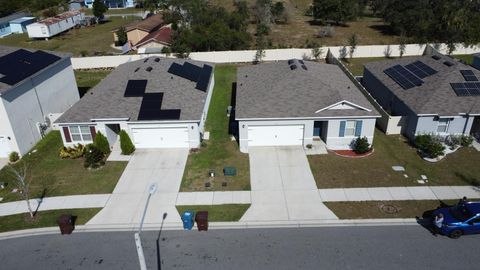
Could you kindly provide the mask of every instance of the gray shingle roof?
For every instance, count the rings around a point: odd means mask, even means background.
[[[5,24],[16,19],[24,17],[27,17],[32,16],[28,13],[22,12],[18,12],[7,16],[3,17],[0,18],[0,24]]]
[[[237,82],[236,119],[259,118],[291,118],[314,117],[363,116],[378,116],[379,114],[341,69],[335,65],[304,61],[308,70],[303,70],[295,59],[298,69],[291,70],[287,61],[281,61],[238,68]],[[326,110],[318,113],[314,113],[319,110],[345,100],[372,111],[358,110]]]
[[[369,71],[388,88],[414,112],[417,114],[437,114],[440,116],[454,116],[460,113],[467,113],[476,114],[480,113],[480,96],[476,96],[460,97],[456,95],[449,83],[457,83],[466,82],[459,70],[472,70],[477,77],[480,78],[480,72],[474,68],[459,62],[447,56],[439,55],[442,59],[436,60],[429,55],[425,56],[411,57],[400,59],[372,62],[365,64],[365,68]],[[404,66],[418,60],[422,61],[439,72],[423,79],[424,83],[420,86],[405,90],[382,71],[397,64]],[[445,60],[454,64],[450,67],[444,64]]]
[[[167,72],[171,64],[174,62],[181,64],[186,60],[178,60],[162,58],[159,62],[154,61],[155,57],[150,57],[147,62],[140,60],[120,65],[105,78],[96,86],[92,89],[58,119],[55,123],[82,123],[89,122],[93,119],[120,118],[127,118],[131,121],[137,121],[143,97],[124,97],[124,94],[128,80],[148,80],[145,93],[155,93],[164,92],[161,110],[172,109],[181,109],[180,120],[187,120],[200,121],[207,96],[207,92],[201,91],[195,88],[196,83],[191,81]],[[191,63],[201,67],[206,64],[214,66],[209,63],[187,60]],[[146,71],[147,66],[153,68],[150,72]],[[134,71],[138,68],[137,72]]]

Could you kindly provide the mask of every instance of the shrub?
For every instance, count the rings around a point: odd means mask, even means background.
[[[86,146],[85,150],[85,154],[84,167],[87,168],[97,168],[103,165],[104,165],[104,158],[105,156],[103,152],[95,146],[92,144],[90,144]]]
[[[121,151],[123,155],[130,155],[135,151],[135,147],[132,142],[129,136],[125,130],[121,130],[120,133],[120,141]]]
[[[306,147],[308,149],[312,149],[313,148],[312,144],[307,144]]]
[[[430,158],[435,158],[439,156],[444,154],[445,147],[438,138],[428,134],[423,134],[425,135],[419,135],[415,137],[415,146],[425,155]]]
[[[461,137],[459,136],[451,135],[447,137],[446,136],[445,142],[449,147],[453,149],[459,145],[461,144]]]
[[[15,151],[14,151],[10,153],[8,157],[10,162],[13,163],[18,161],[19,159],[19,153]]]
[[[99,149],[104,155],[108,155],[110,152],[110,147],[107,139],[101,132],[97,132],[93,143],[95,147]]]
[[[206,141],[202,141],[200,144],[201,147],[203,148],[207,147],[207,142]]]
[[[471,146],[471,145],[473,142],[474,138],[472,136],[466,135],[462,135],[460,138],[460,143],[463,147],[467,147]]]
[[[361,154],[367,153],[371,149],[367,137],[359,137],[355,140],[354,145],[354,152]]]
[[[63,159],[74,159],[82,157],[84,154],[85,148],[82,144],[78,144],[72,147],[62,147],[60,150],[59,156]]]

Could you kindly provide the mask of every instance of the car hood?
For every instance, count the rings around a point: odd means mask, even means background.
[[[444,223],[455,223],[460,222],[460,221],[454,218],[451,214],[448,207],[444,208],[440,208],[434,211],[432,219],[433,218],[437,215],[441,213],[444,217]]]

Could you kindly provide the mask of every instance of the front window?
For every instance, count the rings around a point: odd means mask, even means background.
[[[73,143],[74,142],[83,142],[87,141],[88,142],[92,141],[92,137],[89,126],[69,126],[70,131]]]
[[[450,120],[448,119],[439,119],[437,128],[437,132],[440,133],[447,133]]]
[[[345,132],[345,136],[354,136],[355,134],[356,125],[356,121],[349,120],[351,121],[346,121]]]

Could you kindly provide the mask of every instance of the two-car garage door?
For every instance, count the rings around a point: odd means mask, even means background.
[[[136,148],[178,148],[189,147],[188,132],[188,128],[177,128],[179,127],[171,128],[157,128],[132,128],[133,137],[133,141]]]
[[[303,145],[304,129],[304,125],[283,125],[281,126],[248,126],[248,146],[271,146],[294,145]]]

